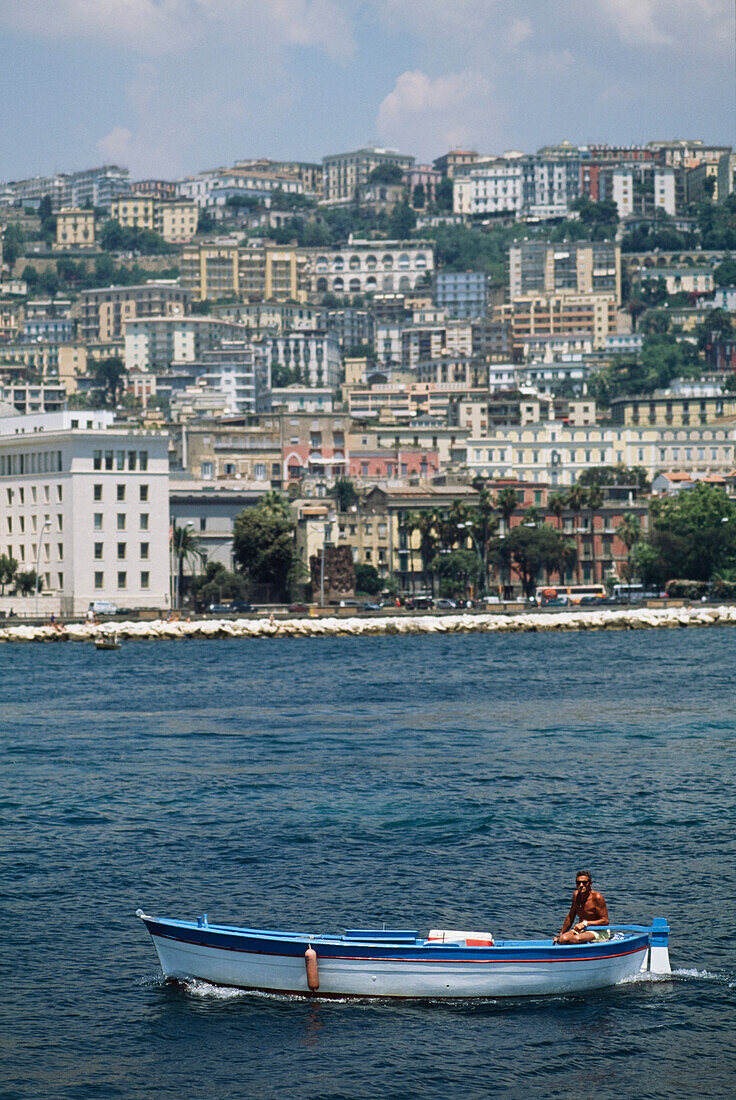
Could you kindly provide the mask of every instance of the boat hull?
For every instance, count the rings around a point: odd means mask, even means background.
[[[486,948],[468,948],[452,944],[379,945],[345,943],[339,939],[295,937],[286,941],[264,939],[264,933],[238,933],[232,929],[171,926],[145,918],[166,979],[184,981],[195,979],[246,990],[309,996],[441,999],[533,996],[581,992],[610,986],[646,968],[650,940],[646,931],[601,944],[559,947],[550,941],[505,942]],[[303,952],[311,945],[316,952],[319,977],[319,991],[310,994]]]

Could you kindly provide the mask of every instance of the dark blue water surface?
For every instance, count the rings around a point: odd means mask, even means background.
[[[0,1026],[0,1096],[16,1098],[363,1097],[730,1097],[736,1093],[736,903],[734,630],[599,634],[128,643],[118,652],[97,652],[88,645],[6,645],[0,648],[3,885]],[[150,939],[134,910],[188,918],[206,910],[211,921],[330,931],[350,926],[489,928],[499,936],[551,935],[564,919],[578,867],[590,868],[615,920],[632,923],[666,915],[672,926],[673,980],[625,985],[588,995],[476,1003],[324,1003],[164,985]]]

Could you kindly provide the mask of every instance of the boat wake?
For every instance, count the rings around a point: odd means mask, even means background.
[[[700,970],[696,968],[673,969],[671,973],[664,974],[642,971],[624,978],[616,984],[659,983],[685,979],[692,979],[723,982],[725,976],[706,970]]]
[[[220,986],[198,979],[189,979],[189,980],[178,983],[187,993],[193,996],[215,1000],[225,1001],[255,998],[281,1002],[299,1002],[313,999],[306,995],[274,993],[256,990],[248,990],[225,986]],[[347,1003],[348,998],[330,998],[332,1003]]]

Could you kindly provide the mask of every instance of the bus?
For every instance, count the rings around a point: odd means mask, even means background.
[[[607,598],[607,590],[603,584],[585,584],[581,585],[549,585],[537,587],[535,593],[536,602],[541,606],[552,605],[578,605],[582,603],[591,604],[601,602]]]
[[[646,589],[643,584],[613,584],[612,595],[614,599],[620,602],[639,602],[644,600],[655,599],[666,597],[666,593],[660,592],[659,589]]]

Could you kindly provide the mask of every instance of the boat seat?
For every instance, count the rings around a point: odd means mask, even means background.
[[[432,941],[437,942],[450,942],[455,943],[464,941],[468,947],[482,947],[494,945],[494,939],[492,933],[488,932],[461,931],[459,930],[446,930],[430,929],[428,936],[428,942]]]

